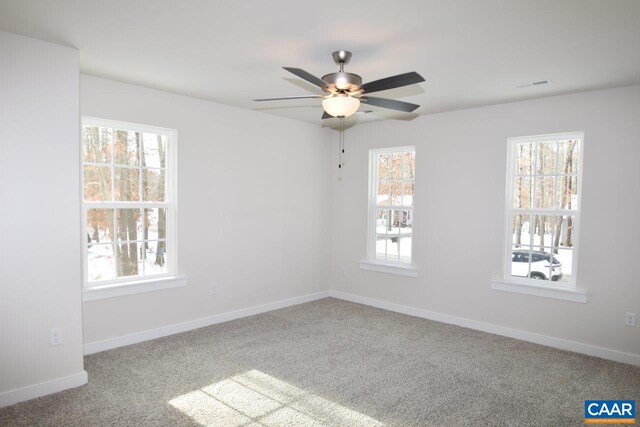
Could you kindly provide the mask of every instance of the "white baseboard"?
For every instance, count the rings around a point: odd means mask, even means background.
[[[503,336],[574,352],[602,358],[618,362],[640,366],[640,355],[633,354],[563,339],[529,332],[479,321],[464,318],[456,316],[398,304],[383,301],[330,289],[329,293],[331,297],[384,309],[413,316],[455,325]]]
[[[0,408],[46,395],[81,386],[88,383],[87,371],[82,371],[72,375],[12,390],[0,393]]]
[[[84,354],[86,355],[158,338],[192,330],[266,312],[324,298],[329,296],[329,290],[300,296],[256,306],[246,308],[180,323],[169,325],[154,329],[147,330],[99,341],[92,342],[84,344]]]

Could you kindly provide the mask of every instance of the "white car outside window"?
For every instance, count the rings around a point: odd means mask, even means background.
[[[559,281],[562,277],[562,265],[555,256],[551,257],[549,253],[537,251],[530,252],[525,250],[517,250],[512,252],[512,262],[511,273],[513,276],[528,277],[533,279],[546,280],[550,277],[552,281]],[[550,259],[553,259],[550,265]],[[531,257],[531,263],[529,263]]]

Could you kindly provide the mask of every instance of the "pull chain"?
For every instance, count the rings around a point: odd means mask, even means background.
[[[340,117],[340,127],[339,154],[339,168],[342,168],[343,163],[344,145],[344,117]]]

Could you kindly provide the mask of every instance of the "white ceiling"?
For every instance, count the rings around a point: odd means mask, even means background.
[[[78,48],[84,73],[100,76],[314,123],[322,125],[319,99],[255,103],[254,98],[318,93],[318,89],[283,70],[282,66],[300,67],[319,77],[338,70],[331,57],[331,51],[342,49],[353,51],[353,59],[344,69],[361,75],[365,82],[410,71],[421,73],[427,81],[418,85],[375,94],[422,105],[415,113],[423,114],[601,88],[640,84],[640,0],[376,0],[358,1],[230,0],[0,0],[0,29]],[[350,121],[359,122],[386,118],[409,119],[416,117],[373,108],[373,113],[354,116]],[[552,80],[551,86],[516,88],[520,84],[544,79]]]

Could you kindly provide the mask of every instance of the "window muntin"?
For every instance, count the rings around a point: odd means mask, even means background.
[[[372,261],[393,264],[412,265],[412,239],[415,180],[415,147],[402,147],[400,148],[370,150],[370,160],[369,237],[368,259]]]
[[[555,286],[575,287],[576,278],[582,161],[583,133],[569,133],[534,137],[509,138],[509,173],[506,206],[508,215],[505,266],[505,278],[519,281],[551,284]]]
[[[175,213],[174,174],[175,130],[89,118],[84,118],[82,129],[83,203],[84,284],[86,288],[170,276],[176,272],[174,227]]]

